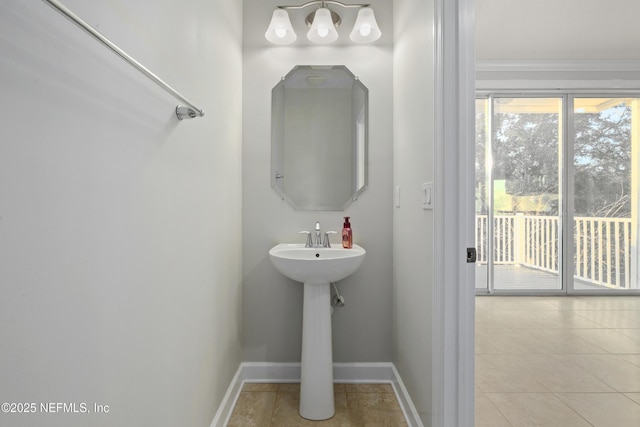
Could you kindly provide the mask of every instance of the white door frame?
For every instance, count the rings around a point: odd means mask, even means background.
[[[473,193],[474,183],[475,121],[474,117],[475,99],[474,13],[473,0],[435,0],[436,80],[435,179],[434,240],[433,375],[433,427],[474,427],[474,333],[475,297],[474,264],[466,264],[466,248],[475,248],[473,229],[474,203]]]

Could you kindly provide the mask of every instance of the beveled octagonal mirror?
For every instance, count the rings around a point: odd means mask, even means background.
[[[271,186],[296,210],[313,211],[340,211],[345,209],[367,188],[368,112],[368,89],[344,66],[296,66],[272,89]]]

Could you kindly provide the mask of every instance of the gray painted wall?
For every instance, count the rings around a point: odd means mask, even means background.
[[[434,212],[423,210],[421,206],[421,183],[434,180],[434,107],[435,103],[434,44],[434,2],[421,0],[395,0],[394,5],[394,25],[395,29],[394,66],[394,185],[400,187],[400,208],[394,208],[393,229],[394,273],[394,361],[425,426],[431,425],[432,413],[432,399],[433,327],[432,310],[434,286],[433,264]]]
[[[304,31],[297,29],[299,38],[295,45],[284,47],[269,45],[263,35],[277,1],[245,0],[244,25],[243,129],[243,355],[244,361],[295,362],[300,361],[302,309],[302,285],[287,279],[274,269],[268,257],[268,250],[277,243],[305,241],[297,231],[311,229],[319,220],[324,230],[342,230],[342,216],[351,216],[355,242],[368,250],[363,266],[357,273],[337,284],[346,300],[346,306],[335,311],[333,318],[333,349],[335,362],[379,362],[392,360],[393,291],[392,286],[392,130],[393,123],[392,62],[392,5],[386,1],[372,2],[383,36],[375,45],[323,46],[308,46]],[[370,96],[369,187],[345,212],[296,212],[270,187],[270,119],[271,89],[294,65],[344,64],[368,87]],[[349,25],[343,24],[341,33],[344,38]],[[340,240],[336,235],[334,241],[337,245]]]
[[[178,123],[173,111],[178,102],[41,1],[3,0],[0,4],[0,125],[0,401],[5,402],[60,402],[110,405],[109,414],[0,414],[1,426],[158,426],[208,426],[240,362],[241,232],[241,46],[242,4],[234,0],[155,0],[86,2],[81,0],[64,0],[66,5],[205,110],[206,117]]]

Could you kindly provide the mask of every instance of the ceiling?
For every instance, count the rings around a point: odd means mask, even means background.
[[[476,60],[604,60],[608,59],[629,60],[640,60],[640,0],[475,0],[476,18]]]

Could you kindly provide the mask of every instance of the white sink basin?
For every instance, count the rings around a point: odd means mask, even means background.
[[[305,244],[280,244],[273,247],[269,252],[272,263],[280,273],[292,279],[302,283],[322,283],[339,281],[354,273],[362,265],[366,252],[362,247],[355,245],[350,250],[341,247],[321,248],[305,248]]]

